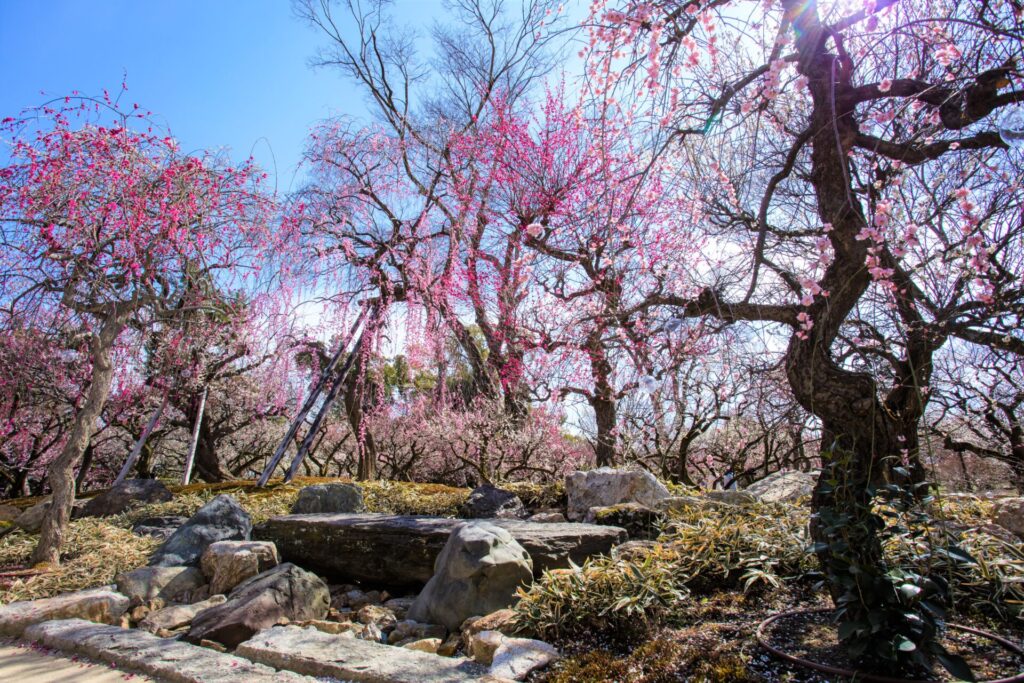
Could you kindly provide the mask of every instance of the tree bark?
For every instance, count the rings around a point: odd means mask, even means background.
[[[50,466],[47,477],[52,493],[52,503],[43,521],[39,541],[31,556],[32,564],[46,563],[52,566],[59,565],[61,547],[70,517],[75,497],[74,482],[74,471],[89,445],[93,430],[108,398],[113,375],[112,352],[116,340],[128,319],[128,313],[115,308],[104,320],[98,334],[94,335],[91,343],[90,356],[92,367],[89,389],[82,407],[76,413],[71,433],[61,452]]]

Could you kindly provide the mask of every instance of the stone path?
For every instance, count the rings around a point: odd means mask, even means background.
[[[13,683],[121,683],[127,680],[143,683],[157,683],[154,679],[138,674],[133,674],[112,669],[107,665],[83,659],[77,661],[61,655],[38,651],[21,644],[0,641],[0,681],[9,681]]]

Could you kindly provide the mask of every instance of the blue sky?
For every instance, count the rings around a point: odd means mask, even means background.
[[[119,89],[123,73],[127,72],[128,99],[158,114],[186,149],[229,147],[235,158],[252,155],[277,178],[279,191],[290,190],[306,133],[312,123],[337,112],[366,116],[361,96],[335,71],[311,68],[307,62],[323,42],[321,35],[293,16],[289,0],[0,0],[0,117],[16,114],[24,107],[41,103],[47,96],[62,96],[75,89],[90,95]],[[424,15],[437,6],[437,0],[400,0],[404,17]]]

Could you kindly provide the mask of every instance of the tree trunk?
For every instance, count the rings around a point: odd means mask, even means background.
[[[77,496],[82,493],[83,487],[93,462],[95,451],[92,444],[89,444],[84,453],[81,465],[75,479],[75,492]]]
[[[33,564],[47,563],[52,566],[59,565],[60,550],[74,503],[74,471],[88,447],[93,430],[108,398],[113,374],[112,355],[114,344],[128,318],[127,313],[115,309],[105,319],[98,334],[94,335],[91,344],[90,356],[92,370],[89,388],[85,400],[75,416],[71,433],[61,452],[50,466],[47,477],[52,493],[52,504],[43,521],[39,541],[30,558]]]
[[[195,411],[192,436],[191,436],[189,448],[184,466],[182,478],[182,484],[187,485],[190,480],[196,451],[198,443],[200,429],[203,422],[208,389],[204,387],[198,401],[198,406]]]
[[[200,425],[199,436],[196,449],[195,458],[196,475],[205,482],[214,483],[225,481],[231,477],[222,465],[218,456],[217,439],[211,419],[204,419]]]

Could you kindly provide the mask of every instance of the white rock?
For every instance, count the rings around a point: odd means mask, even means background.
[[[494,653],[490,670],[490,674],[496,678],[522,681],[533,671],[545,667],[560,658],[558,650],[553,646],[543,641],[521,638],[504,637],[500,645]]]
[[[202,571],[210,580],[210,594],[226,593],[243,581],[274,567],[280,563],[276,547],[273,542],[259,541],[218,541],[207,546],[202,555],[201,562]]]
[[[589,471],[577,471],[566,477],[565,486],[568,499],[568,519],[579,520],[584,518],[588,510],[593,507],[603,507],[625,503],[638,503],[653,508],[657,507],[658,502],[670,496],[669,490],[649,472],[645,470],[623,470],[604,467]]]

